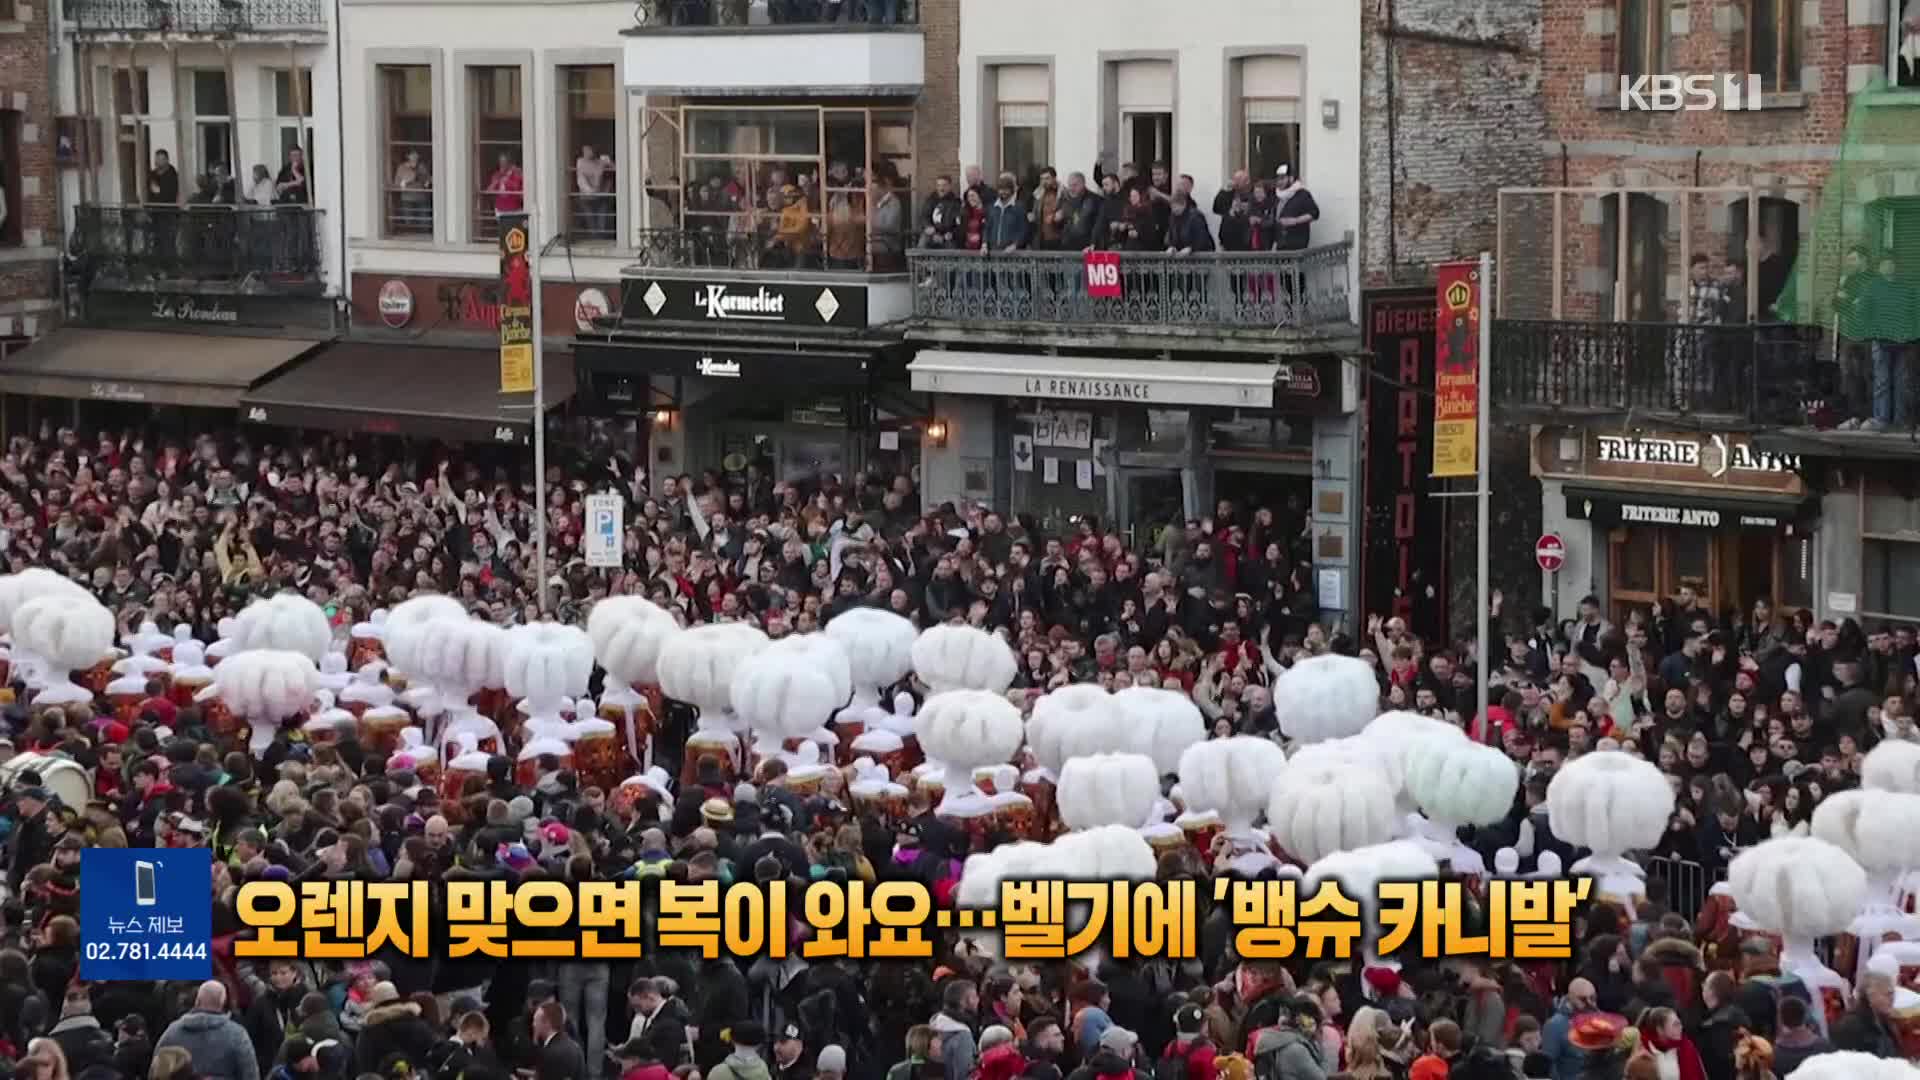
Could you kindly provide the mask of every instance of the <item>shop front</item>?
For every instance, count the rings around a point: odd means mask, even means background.
[[[877,312],[873,286],[852,274],[806,278],[763,276],[702,276],[688,271],[632,276],[622,283],[618,318],[580,331],[572,345],[582,415],[629,419],[651,431],[651,460],[655,472],[698,474],[709,469],[737,475],[752,465],[779,481],[808,485],[865,470],[912,473],[926,428],[925,409],[912,402],[902,379],[903,352],[898,335],[869,327]]]
[[[1162,354],[1161,358],[922,349],[908,367],[912,390],[932,395],[933,422],[946,434],[942,445],[926,454],[922,496],[931,503],[968,499],[1033,516],[1043,529],[1058,530],[1085,516],[1115,523],[1139,545],[1154,544],[1162,528],[1212,516],[1224,500],[1242,515],[1271,509],[1281,532],[1314,562],[1323,609],[1346,611],[1351,602],[1355,497],[1357,368],[1340,356],[1326,354],[1281,360],[1270,355]]]
[[[1545,531],[1561,536],[1566,553],[1563,568],[1547,577],[1546,594],[1556,598],[1560,616],[1569,617],[1580,599],[1590,593],[1602,598],[1607,616],[1618,624],[1633,610],[1647,611],[1688,587],[1712,611],[1744,610],[1763,597],[1785,612],[1814,607],[1819,506],[1804,484],[1797,456],[1757,449],[1747,434],[1724,432],[1604,431],[1546,426],[1534,436],[1533,469],[1542,482]]]
[[[185,431],[214,429],[229,424],[242,394],[321,347],[334,336],[333,301],[318,297],[216,293],[101,290],[86,295],[80,318],[22,349],[8,351],[0,364],[6,431],[26,430],[44,418],[59,425],[114,428],[135,425]]]

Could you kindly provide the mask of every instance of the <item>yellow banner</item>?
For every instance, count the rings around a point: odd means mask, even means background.
[[[501,273],[499,325],[501,393],[530,393],[534,390],[533,291],[527,218],[525,214],[500,214],[499,219]]]
[[[1445,263],[1437,267],[1438,318],[1436,323],[1437,359],[1435,380],[1433,477],[1475,476],[1478,470],[1477,454],[1480,292],[1478,263]]]

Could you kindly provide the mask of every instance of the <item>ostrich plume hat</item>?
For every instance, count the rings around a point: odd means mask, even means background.
[[[1207,735],[1206,720],[1189,695],[1161,688],[1130,687],[1112,694],[1112,701],[1122,714],[1128,750],[1151,757],[1159,776],[1177,774],[1181,756],[1188,747],[1204,740]]]
[[[446,595],[430,594],[408,599],[390,610],[383,629],[383,643],[387,655],[398,670],[409,675],[420,676],[418,648],[425,642],[428,625],[441,621],[467,619],[465,607],[457,600]],[[222,637],[232,637],[223,627]]]
[[[1121,825],[1136,829],[1147,822],[1159,794],[1159,776],[1151,759],[1138,754],[1101,754],[1069,759],[1060,770],[1055,799],[1063,822],[1071,829],[1086,829],[1104,825]]]
[[[254,602],[237,614],[233,637],[236,650],[271,649],[296,652],[318,663],[331,648],[332,629],[325,613],[317,604],[296,593],[287,592]]]
[[[839,642],[821,633],[786,638],[769,645],[750,662],[735,668],[729,693],[735,711],[755,729],[782,740],[805,738],[827,721],[834,711],[846,705],[852,689],[848,658]]]
[[[1276,782],[1267,806],[1267,827],[1288,854],[1308,864],[1337,852],[1381,844],[1392,839],[1397,823],[1393,793],[1377,774],[1326,764],[1300,765],[1296,760]]]
[[[1809,940],[1845,930],[1867,896],[1866,872],[1842,849],[1814,837],[1786,837],[1766,841],[1735,856],[1728,868],[1728,886],[1738,910],[1764,929],[1776,931],[1785,938]]]
[[[736,672],[768,646],[770,640],[757,629],[739,623],[722,623],[698,626],[670,636],[661,649],[658,662],[659,682],[663,693],[674,699],[691,703],[704,711],[730,709],[732,680]]]
[[[1187,748],[1179,763],[1180,788],[1187,808],[1194,811],[1218,813],[1231,831],[1249,828],[1255,817],[1265,809],[1273,784],[1282,777],[1286,767],[1285,752],[1272,740],[1250,736],[1236,736],[1197,743]]]
[[[1272,699],[1278,724],[1293,742],[1308,743],[1360,734],[1379,713],[1380,687],[1373,668],[1360,659],[1329,653],[1302,660],[1282,674],[1273,684]]]
[[[1909,794],[1920,794],[1920,743],[1901,740],[1885,740],[1866,755],[1861,764],[1862,786],[1869,789],[1903,792]]]
[[[998,692],[983,690],[957,690],[934,695],[927,700],[917,717],[919,741],[927,756],[952,768],[975,768],[1006,763],[1019,749],[1025,731],[1020,712]]]
[[[872,608],[854,608],[833,617],[826,625],[824,632],[841,646],[848,659],[851,677],[857,686],[870,688],[889,687],[903,679],[912,669],[916,631],[910,620],[893,613]]]
[[[57,671],[66,672],[89,668],[112,651],[115,631],[113,614],[92,597],[56,592],[51,592],[23,603],[14,614],[13,638],[16,645],[44,659]]]
[[[1430,734],[1411,741],[1405,750],[1406,775],[1405,786],[1429,819],[1438,822],[1482,826],[1501,821],[1511,809],[1520,780],[1519,770],[1502,751],[1466,740]]]
[[[593,665],[592,644],[587,634],[578,628],[555,623],[538,623],[509,629],[505,642],[504,679],[506,690],[513,696],[543,703],[583,694],[588,687]]]
[[[1094,683],[1068,684],[1035,699],[1027,727],[1028,744],[1040,766],[1057,774],[1069,759],[1116,748],[1115,721],[1119,714],[1114,695]]]
[[[918,636],[911,651],[914,670],[934,693],[949,690],[981,690],[1003,695],[1011,684],[1017,670],[1015,658],[1006,643],[987,632],[968,626],[939,625],[928,629]]]
[[[1579,756],[1562,767],[1548,784],[1547,803],[1552,833],[1597,853],[1616,855],[1657,845],[1668,826],[1675,800],[1671,787],[1655,765],[1620,751],[1598,751]]]
[[[619,596],[603,599],[594,605],[588,616],[587,629],[595,657],[616,681],[631,685],[657,683],[657,664],[665,642],[682,631],[679,625],[667,611],[641,597]]]

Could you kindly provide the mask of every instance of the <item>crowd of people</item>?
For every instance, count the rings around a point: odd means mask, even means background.
[[[535,590],[547,589],[558,621],[579,624],[606,597],[644,596],[684,627],[740,622],[778,638],[809,634],[858,609],[894,612],[918,628],[972,626],[1013,654],[1004,696],[1024,713],[1073,688],[1174,690],[1205,718],[1205,738],[1301,745],[1317,719],[1277,706],[1290,672],[1329,656],[1368,666],[1378,692],[1364,714],[1401,709],[1506,753],[1511,807],[1448,838],[1504,873],[1548,872],[1587,853],[1559,835],[1547,794],[1554,777],[1592,755],[1633,756],[1659,771],[1675,795],[1666,833],[1639,851],[1646,895],[1582,912],[1572,963],[1271,961],[1237,956],[1224,909],[1205,887],[1198,958],[1009,965],[940,931],[935,961],[742,961],[653,948],[638,962],[421,960],[386,951],[365,962],[233,960],[234,886],[246,880],[400,879],[916,880],[951,898],[973,852],[1014,838],[959,828],[924,791],[896,811],[849,798],[859,767],[843,765],[803,797],[781,762],[678,761],[694,720],[688,703],[668,701],[652,750],[668,770],[631,801],[543,758],[531,783],[516,772],[511,739],[455,806],[405,762],[346,731],[336,744],[307,743],[291,725],[261,754],[223,740],[200,705],[154,690],[123,719],[102,702],[38,708],[17,664],[1,750],[10,898],[0,912],[0,1061],[37,1080],[366,1077],[682,1080],[1354,1080],[1835,1077],[1835,1049],[1891,1061],[1914,1054],[1900,973],[1871,968],[1833,1017],[1766,936],[1743,932],[1701,894],[1736,856],[1772,838],[1805,836],[1822,801],[1861,786],[1862,758],[1880,743],[1916,739],[1916,629],[1812,622],[1758,600],[1739,611],[1710,611],[1691,590],[1614,626],[1591,598],[1571,621],[1500,613],[1491,710],[1478,716],[1472,643],[1421,639],[1398,617],[1328,626],[1314,607],[1302,509],[1219,504],[1213,515],[1127,536],[1084,519],[1062,534],[987,507],[923,504],[908,475],[781,482],[759,461],[736,474],[652,477],[602,444],[555,455],[545,509],[509,465],[441,448],[327,438],[268,442],[48,429],[12,439],[0,468],[0,546],[10,572],[46,567],[79,582],[115,614],[123,641],[178,624],[202,643],[223,638],[221,623],[260,597],[298,592],[325,611],[339,641],[410,597],[441,593],[498,626],[535,621]],[[210,846],[214,855],[215,978],[199,986],[80,981],[77,862],[86,846]],[[628,496],[627,565],[600,572],[579,559],[583,495],[604,489]],[[1228,844],[1156,849],[1163,878],[1239,873]],[[75,806],[48,791],[44,766],[8,770],[5,759],[31,751],[84,769],[90,797]],[[559,572],[536,581],[529,549],[544,526]],[[925,700],[934,687],[912,674],[884,691]]]

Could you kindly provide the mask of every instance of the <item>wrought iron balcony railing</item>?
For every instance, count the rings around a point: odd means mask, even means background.
[[[210,205],[178,206],[85,205],[76,208],[75,256],[91,279],[138,287],[185,282],[222,283],[254,289],[294,291],[321,283],[321,210],[295,205],[265,207]]]
[[[1831,366],[1820,327],[1792,324],[1693,325],[1659,323],[1502,319],[1494,323],[1491,396],[1499,407],[1566,413],[1641,412],[1743,416],[1771,424],[1798,422],[1784,418],[1806,412],[1807,395],[1822,368]]]
[[[834,228],[830,221],[824,237],[817,231],[795,240],[786,240],[766,229],[755,231],[699,227],[640,230],[637,236],[637,260],[640,265],[667,268],[758,270],[899,273],[905,271],[904,237],[869,237],[865,226]]]
[[[1021,251],[1010,253],[924,249],[908,253],[914,282],[914,315],[919,319],[967,323],[1013,323],[1132,327],[1217,327],[1259,329],[1329,327],[1352,324],[1348,285],[1352,243],[1345,241],[1296,252],[1181,254],[1121,252],[1118,296],[1089,296],[1085,256],[1080,252]]]
[[[638,0],[633,14],[639,28],[713,27],[740,30],[763,29],[774,30],[829,26],[854,30],[918,24],[919,0]]]
[[[66,11],[81,32],[152,32],[215,35],[307,31],[324,32],[326,23],[320,0],[69,0]]]

